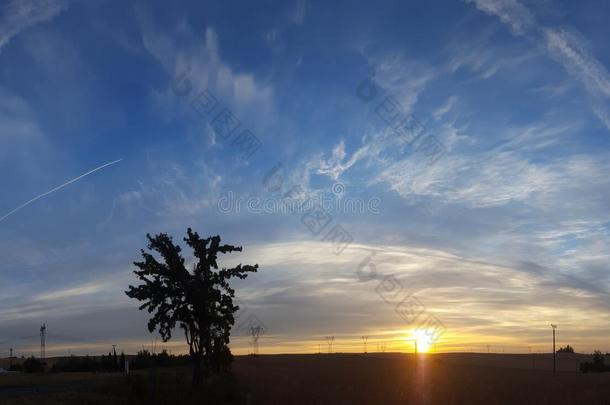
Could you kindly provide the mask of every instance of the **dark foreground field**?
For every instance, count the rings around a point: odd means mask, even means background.
[[[551,356],[538,355],[537,359],[524,355],[463,354],[409,355],[388,354],[350,355],[299,355],[236,357],[232,375],[217,379],[199,391],[190,390],[188,383],[189,369],[158,369],[155,375],[146,371],[138,371],[127,377],[121,375],[76,373],[71,374],[21,375],[0,375],[0,404],[180,404],[187,403],[282,404],[296,405],[305,404],[580,404],[610,404],[610,373],[582,374],[575,372],[579,359],[577,355],[560,357],[559,370],[555,378],[550,371]]]

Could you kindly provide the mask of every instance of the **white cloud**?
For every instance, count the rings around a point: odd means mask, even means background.
[[[383,182],[406,199],[413,200],[423,197],[432,197],[444,202],[465,204],[471,207],[484,207],[504,205],[513,202],[518,202],[542,209],[551,206],[565,206],[574,202],[573,197],[590,188],[608,189],[610,182],[600,174],[610,168],[603,157],[574,156],[543,163],[535,163],[513,152],[495,150],[474,156],[448,155],[433,166],[425,166],[413,158],[395,162],[381,172],[375,182]],[[602,205],[604,201],[596,201],[595,204]]]
[[[257,114],[263,116],[273,113],[273,85],[257,81],[252,73],[238,72],[221,59],[218,35],[212,27],[207,27],[203,38],[197,38],[186,21],[181,20],[176,31],[180,31],[182,36],[189,34],[188,41],[178,41],[178,32],[166,32],[156,26],[152,16],[144,6],[136,6],[135,10],[141,30],[143,43],[147,51],[158,60],[165,69],[171,79],[185,74],[192,84],[194,91],[198,92],[207,89],[213,92],[222,102],[238,109],[256,108]],[[176,96],[169,86],[163,93],[155,92],[155,98],[162,104],[175,103]]]
[[[516,0],[466,0],[466,2],[470,3],[474,2],[478,9],[490,15],[494,15],[500,18],[501,21],[509,26],[513,34],[518,35],[523,35],[535,26],[535,18],[528,8]]]
[[[369,59],[374,71],[374,81],[386,91],[388,95],[395,97],[402,106],[405,112],[410,111],[417,101],[419,95],[425,88],[428,83],[438,75],[438,71],[430,66],[409,60],[399,56],[373,57]]]
[[[608,71],[594,56],[590,48],[588,41],[577,30],[557,29],[544,28],[542,32],[548,52],[553,58],[563,64],[567,71],[583,83],[591,99],[594,111],[607,128],[610,129],[610,106],[608,102],[610,99],[610,75]]]
[[[318,174],[326,175],[333,180],[338,180],[344,172],[348,170],[357,163],[361,159],[369,156],[370,147],[366,144],[361,147],[348,158],[346,159],[347,155],[345,151],[345,141],[342,139],[333,149],[332,154],[328,159],[324,159],[321,155],[315,157],[307,163],[307,168]]]
[[[450,96],[445,103],[433,112],[433,117],[437,120],[441,118],[450,111],[454,106],[458,99],[457,96]]]
[[[607,128],[610,129],[610,75],[604,65],[596,59],[586,38],[577,30],[571,27],[566,28],[536,27],[534,14],[526,7],[516,0],[465,0],[469,3],[474,2],[477,8],[489,14],[499,17],[501,21],[508,25],[514,35],[532,34],[531,37],[541,44],[552,58],[561,63],[570,74],[582,82],[590,98],[593,111]]]
[[[1,10],[0,25],[0,50],[15,36],[25,29],[40,22],[51,20],[63,11],[67,9],[68,5],[67,1],[63,0],[10,0],[4,4]]]
[[[462,69],[467,69],[472,72],[477,73],[479,78],[483,80],[489,79],[498,73],[501,69],[515,69],[534,55],[530,52],[526,52],[522,49],[512,49],[506,46],[500,47],[490,44],[490,38],[492,31],[482,33],[480,38],[474,39],[470,38],[464,39],[462,38],[452,41],[448,47],[450,58],[447,67],[448,71],[453,74]]]
[[[436,314],[447,327],[449,334],[467,333],[469,342],[494,336],[506,336],[507,341],[518,346],[520,341],[508,339],[518,330],[534,342],[541,338],[541,332],[530,329],[545,323],[551,318],[561,322],[565,328],[585,330],[597,328],[600,321],[608,319],[607,308],[608,293],[575,274],[564,275],[561,268],[549,269],[534,263],[520,264],[497,264],[481,258],[460,256],[440,249],[429,249],[410,246],[352,244],[341,256],[332,255],[332,247],[324,242],[295,241],[250,246],[238,259],[244,262],[257,261],[265,273],[255,275],[241,290],[249,303],[254,305],[259,316],[280,335],[288,331],[293,334],[305,333],[309,335],[323,332],[320,328],[337,319],[342,319],[334,325],[336,333],[357,334],[362,331],[350,321],[370,317],[375,333],[400,333],[411,326],[403,323],[394,311],[395,305],[386,303],[377,291],[383,277],[393,275],[400,284],[397,294],[397,301],[413,293],[425,306],[427,311]],[[372,267],[359,268],[367,256],[371,259],[379,278],[364,282],[359,279],[359,275],[371,275]],[[328,308],[334,309],[322,321],[316,322],[321,313],[329,313]],[[536,267],[536,271],[524,271],[523,266]],[[290,320],[283,317],[280,313],[290,313]],[[358,300],[349,299],[356,295]],[[592,315],[583,318],[584,313]],[[550,292],[549,285],[555,286]]]
[[[136,187],[120,194],[114,199],[112,209],[108,218],[101,222],[100,226],[106,226],[116,216],[134,217],[144,211],[157,217],[166,217],[175,219],[193,215],[200,214],[206,210],[217,207],[219,191],[222,177],[217,173],[202,159],[189,166],[170,162],[164,162],[155,157],[150,169],[157,169],[162,168],[162,174],[149,181],[139,181]]]
[[[54,292],[45,293],[40,295],[35,298],[37,300],[52,300],[85,295],[93,294],[101,291],[109,287],[111,284],[102,282],[101,283],[97,282],[98,283],[88,283],[75,287],[53,291]]]
[[[24,99],[0,87],[0,163],[4,163],[8,161],[25,167],[35,155],[38,160],[48,155],[54,150],[40,125],[38,118],[28,102]]]
[[[297,0],[296,2],[292,19],[294,23],[295,24],[299,26],[304,24],[306,13],[306,0]]]

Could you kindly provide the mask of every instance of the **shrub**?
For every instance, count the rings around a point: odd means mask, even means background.
[[[51,372],[91,372],[100,370],[100,364],[95,359],[88,356],[84,357],[76,357],[73,355],[69,357],[61,359],[55,363],[51,369]]]
[[[22,367],[24,372],[29,373],[40,373],[44,371],[44,367],[42,363],[39,359],[32,357],[30,357],[23,362]]]
[[[557,353],[574,353],[574,349],[569,344],[564,347],[559,348],[557,351]]]
[[[590,372],[601,372],[610,371],[610,367],[605,365],[604,361],[605,361],[603,353],[600,351],[595,351],[593,354],[593,361],[591,362],[582,363],[580,366],[581,372],[585,373]]]

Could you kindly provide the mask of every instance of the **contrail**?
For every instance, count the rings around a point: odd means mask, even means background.
[[[118,163],[124,159],[120,159],[110,162],[91,170],[73,179],[46,192],[35,197],[19,206],[11,211],[0,218],[0,222],[1,221],[25,207],[39,199],[63,188],[89,175],[106,167]]]

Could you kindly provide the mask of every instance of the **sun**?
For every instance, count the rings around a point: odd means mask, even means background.
[[[417,352],[424,353],[428,352],[432,345],[431,337],[429,333],[425,330],[417,330],[412,333],[415,342],[417,346]]]

